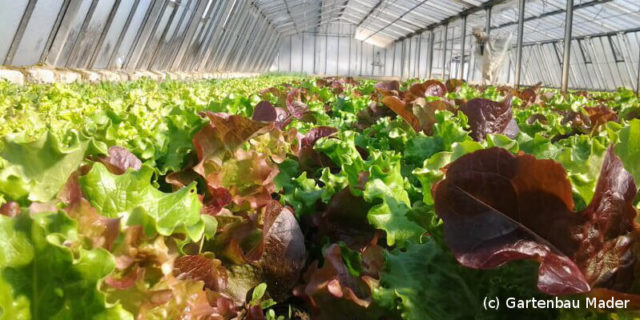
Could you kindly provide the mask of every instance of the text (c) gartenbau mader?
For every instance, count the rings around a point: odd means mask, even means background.
[[[614,296],[607,299],[601,299],[594,297],[586,297],[583,301],[579,299],[564,299],[557,297],[550,299],[538,299],[534,298],[524,299],[519,299],[510,297],[506,299],[506,307],[510,309],[559,309],[563,308],[568,309],[589,308],[612,309],[626,309],[628,306],[629,300],[623,299],[616,299]]]

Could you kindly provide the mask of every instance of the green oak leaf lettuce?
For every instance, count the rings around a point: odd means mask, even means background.
[[[410,211],[411,205],[407,191],[405,190],[403,177],[400,172],[401,168],[400,156],[381,153],[372,155],[373,160],[369,168],[369,178],[365,185],[363,196],[365,200],[375,204],[369,211],[367,216],[370,223],[377,228],[385,231],[387,238],[387,244],[391,246],[396,245],[403,246],[405,242],[411,239],[418,239],[425,231],[422,227],[408,218],[407,213]]]
[[[36,214],[31,216],[25,213],[14,218],[0,217],[0,282],[0,319],[134,319],[118,305],[107,305],[104,294],[97,290],[98,283],[115,269],[115,261],[111,254],[102,248],[87,250],[79,247],[73,251],[64,243],[76,239],[76,223],[62,212]]]
[[[90,171],[79,179],[81,184],[82,190],[89,202],[104,216],[110,218],[123,218],[130,225],[142,225],[146,233],[151,234],[157,233],[167,236],[176,232],[185,233],[195,242],[202,237],[204,230],[204,223],[201,218],[200,213],[202,205],[196,192],[195,182],[172,193],[163,193],[151,185],[151,180],[154,170],[145,164],[138,171],[130,170],[121,175],[111,174],[102,163],[95,163]]]
[[[625,167],[632,175],[637,182],[640,183],[640,119],[635,119],[630,121],[628,126],[624,127],[619,133],[620,142],[615,147],[615,151],[622,161]]]
[[[81,163],[85,155],[88,143],[80,138],[79,134],[73,132],[67,137],[67,141],[62,141],[61,138],[51,133],[44,134],[34,141],[25,141],[21,138],[12,136],[4,139],[4,147],[0,152],[0,193],[10,200],[23,201],[36,201],[45,202],[51,200],[58,192],[62,186]]]

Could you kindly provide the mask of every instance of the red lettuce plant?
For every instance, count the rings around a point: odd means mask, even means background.
[[[478,269],[495,268],[513,260],[530,259],[539,261],[538,287],[542,292],[555,295],[589,292],[594,286],[624,291],[628,291],[635,277],[634,272],[637,267],[636,255],[631,253],[637,249],[639,233],[635,222],[636,212],[633,203],[637,188],[631,176],[611,149],[607,152],[593,200],[588,207],[579,212],[575,212],[570,183],[563,167],[552,160],[539,160],[530,155],[523,154],[515,156],[501,148],[490,148],[463,156],[446,168],[446,178],[433,187],[436,213],[443,219],[445,241],[454,253],[458,261],[465,266]]]

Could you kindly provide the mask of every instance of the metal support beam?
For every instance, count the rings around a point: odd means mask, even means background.
[[[640,49],[639,51],[638,69],[638,70],[636,86],[636,94],[640,96]]]
[[[187,0],[187,3],[184,8],[182,12],[181,16],[176,25],[173,32],[169,38],[169,44],[166,52],[162,56],[160,64],[164,70],[170,70],[174,59],[181,44],[180,38],[181,40],[184,36],[188,26],[183,23],[187,22],[187,16],[190,16],[189,11],[195,12],[199,0]],[[181,29],[183,30],[182,36],[180,33]],[[184,31],[183,26],[185,26]]]
[[[447,23],[444,27],[443,36],[442,47],[443,45],[442,60],[442,79],[446,81],[445,77],[446,71],[445,73],[446,67],[446,58],[448,39],[448,25]],[[520,0],[523,1],[525,0]]]
[[[324,74],[326,77],[327,73],[327,68],[328,70],[327,64],[328,58],[327,60],[328,50],[328,35],[325,35],[325,44],[324,67]]]
[[[337,40],[337,45],[336,56],[337,54],[336,61],[336,75],[340,74],[339,73],[340,55],[340,37],[338,37]]]
[[[263,24],[265,24],[265,27],[258,41],[252,43],[252,45],[247,50],[248,53],[244,55],[245,59],[242,65],[242,70],[255,71],[257,67],[263,60],[267,54],[268,47],[273,37],[274,33],[270,30],[268,21],[264,18]],[[255,52],[253,51],[258,50],[257,56],[255,57],[250,53]]]
[[[147,8],[145,15],[142,22],[139,26],[133,42],[123,62],[122,67],[128,66],[136,49],[140,43],[140,39],[143,33],[147,27],[150,17],[154,9],[158,7],[154,3],[150,3]],[[159,5],[162,6],[162,4]]]
[[[195,59],[190,62],[190,70],[207,71],[213,68],[217,68],[216,63],[220,54],[222,54],[225,44],[235,26],[241,23],[244,17],[243,12],[244,7],[239,8],[241,5],[240,0],[224,1],[224,10],[214,10],[212,13],[212,18],[209,23],[205,34],[201,41],[204,45],[200,47]]]
[[[392,65],[391,76],[395,76],[395,70],[396,52],[397,44],[395,44],[394,43],[393,48]]]
[[[493,7],[488,7],[486,10],[486,19],[485,32],[487,36],[489,36],[491,32],[492,21],[492,17]]]
[[[282,37],[278,33],[274,28],[274,34],[276,37],[271,46],[271,49],[265,60],[263,61],[261,66],[260,67],[257,71],[261,72],[269,69],[272,64],[274,59],[279,55],[279,50],[281,46]]]
[[[172,25],[178,11],[178,6],[182,3],[178,2],[176,3],[172,3],[171,13],[168,21],[165,25],[158,40],[159,41],[155,41],[153,51],[148,61],[143,63],[142,60],[140,64],[142,66],[146,65],[145,69],[152,69],[155,62],[156,62],[158,55],[162,50],[164,46],[164,40],[167,36],[167,34]],[[163,11],[159,17],[158,22],[162,19]],[[153,39],[155,32],[151,35],[150,39]]]
[[[70,67],[81,67],[82,65],[80,60],[84,58],[80,54],[78,51],[78,45],[82,43],[84,39],[89,25],[92,19],[99,1],[100,0],[93,0],[85,16],[82,24],[74,41],[70,51],[69,50],[68,56],[65,62],[65,66]]]
[[[395,19],[376,31],[367,36],[363,41],[365,41],[375,35],[384,30],[398,21],[408,14],[416,9],[426,2],[428,0],[424,0],[414,6],[403,13]]]
[[[363,43],[364,42],[360,41],[360,62],[359,71],[359,75],[362,76],[363,57]]]
[[[562,78],[561,87],[563,92],[566,92],[568,88],[570,65],[571,39],[572,35],[573,13],[573,0],[566,0],[566,10],[565,25],[564,44],[563,59],[562,74]]]
[[[431,30],[429,36],[429,58],[427,68],[427,79],[432,79],[433,58],[434,54],[434,43],[435,35],[433,30]]]
[[[405,64],[406,46],[406,41],[403,41],[402,44],[401,49],[402,47],[401,54],[401,63],[400,78],[403,79],[404,79]]]
[[[115,1],[111,9],[106,22],[100,35],[98,39],[90,58],[84,66],[86,68],[92,68],[94,65],[101,47],[111,26],[114,19],[116,13],[121,4],[121,0],[115,0]]]
[[[523,49],[522,51],[523,44],[524,28],[525,0],[519,0],[519,7],[518,16],[519,14],[518,23],[518,29],[516,51],[516,58],[514,86],[519,89],[521,77],[522,57]]]
[[[360,27],[369,16],[371,16],[374,11],[379,8],[379,7],[383,2],[383,0],[379,0],[371,9],[362,19],[356,26],[356,27]]]
[[[109,59],[107,63],[107,68],[111,68],[116,58],[117,54],[120,49],[121,45],[133,18],[140,4],[140,1],[136,1],[132,6],[122,29],[110,55]]]
[[[59,30],[64,17],[66,14],[71,0],[64,0],[64,1],[57,15],[55,22],[50,31],[45,45],[40,57],[39,62],[44,62],[47,57],[49,53],[54,40]]]
[[[316,55],[317,47],[317,35],[314,35],[314,39],[313,54],[313,68],[312,72],[314,75],[317,74],[316,65],[317,53]]]
[[[150,53],[152,56],[155,52],[155,49],[158,43],[153,39],[161,22],[168,5],[169,5],[170,1],[165,1],[160,9],[155,16],[155,20],[143,46],[141,47],[140,52],[137,56],[137,61],[133,64],[134,68],[139,69],[143,68],[146,69],[145,65],[147,57]],[[172,10],[171,19],[174,17],[175,7]],[[161,41],[162,39],[158,40]]]
[[[383,72],[383,76],[386,76],[387,72],[387,51],[388,51],[386,47],[384,50],[384,63]]]
[[[375,75],[375,68],[373,64],[375,55],[375,47],[373,46],[371,46],[371,73],[374,77]]]
[[[224,62],[224,69],[231,71],[244,71],[238,69],[237,63],[239,60],[245,53],[246,44],[252,39],[255,41],[255,37],[258,33],[256,30],[260,16],[257,9],[248,12],[250,21],[246,25],[245,23],[244,29],[240,31],[237,35],[234,47],[231,51],[232,53]],[[251,15],[255,13],[255,17]]]
[[[353,41],[350,37],[348,40],[349,40],[348,58],[348,70],[347,72],[348,76],[351,76],[352,72],[351,71],[351,59],[352,61],[351,50]]]
[[[593,0],[588,2],[584,1],[573,6],[573,10],[578,10],[588,8],[595,6],[601,6],[607,3],[614,1],[615,0]],[[565,13],[565,10],[561,9],[556,9],[558,10],[549,11],[541,13],[542,14],[532,16],[524,19],[525,22],[542,19],[543,18],[558,15]],[[519,21],[515,21],[511,22],[507,22],[493,27],[493,29],[499,29],[511,26],[517,25]]]
[[[464,16],[462,20],[462,28],[461,53],[461,57],[459,69],[459,79],[463,79],[464,81],[464,74],[465,56],[466,36],[467,20],[467,16]]]
[[[268,52],[270,52],[264,57],[266,57],[261,63],[257,69],[256,71],[258,72],[262,72],[268,70],[272,64],[274,59],[275,59],[279,52],[279,48],[281,47],[281,36],[274,28],[274,35],[276,35],[276,40],[271,42],[271,46]]]
[[[233,48],[238,41],[241,30],[245,29],[251,16],[250,7],[250,3],[245,1],[234,16],[235,20],[229,20],[229,22],[225,24],[223,22],[223,27],[226,28],[223,40],[216,45],[220,48],[216,52],[217,54],[212,57],[210,62],[207,66],[205,70],[228,71],[223,69],[228,56],[231,52]]]
[[[246,62],[248,57],[252,56],[253,59],[257,59],[261,53],[255,51],[255,45],[262,42],[266,35],[267,25],[266,23],[267,21],[263,19],[256,19],[257,21],[252,30],[250,36],[246,37],[243,41],[242,48],[237,55],[234,56],[233,64],[231,68],[235,70],[250,71],[248,67]]]
[[[445,19],[439,22],[433,23],[406,35],[396,40],[395,42],[401,41],[405,39],[421,33],[425,31],[433,30],[438,27],[446,25],[462,16],[468,16],[496,5],[508,2],[509,0],[490,0],[478,6],[471,7],[462,11],[458,14]]]
[[[414,73],[415,77],[420,78],[420,71],[421,57],[422,51],[421,53],[422,45],[422,34],[420,34],[417,42],[418,42],[417,58],[416,61],[414,69]]]
[[[183,69],[188,70],[200,70],[206,64],[213,53],[214,48],[218,43],[222,35],[221,34],[225,30],[222,28],[216,28],[228,12],[229,8],[233,9],[236,5],[236,1],[231,2],[227,1],[218,1],[206,12],[207,17],[202,19],[201,26],[194,39],[190,45],[192,49],[189,55],[183,64]]]
[[[35,7],[38,1],[36,0],[29,0],[26,7],[19,24],[18,28],[15,33],[10,46],[7,54],[4,60],[4,65],[11,65],[13,61],[13,58],[22,39],[27,26],[30,20]]]
[[[243,62],[243,70],[251,71],[252,72],[256,70],[258,65],[262,62],[262,60],[267,53],[267,47],[271,38],[274,35],[269,31],[268,24],[260,38],[256,43],[252,44],[253,47],[248,49],[248,52],[253,52],[256,47],[258,51],[257,56],[248,55],[250,54],[245,55],[245,62]]]
[[[64,16],[46,55],[45,61],[50,65],[57,65],[64,48],[67,42],[76,17],[83,3],[81,0],[71,0],[64,12]]]

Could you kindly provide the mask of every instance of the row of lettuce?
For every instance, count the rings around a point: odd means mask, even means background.
[[[337,78],[321,79],[268,77],[239,80],[159,83],[145,80],[126,83],[33,85],[22,87],[0,82],[0,293],[0,319],[93,319],[281,319],[290,318],[345,319],[357,314],[360,319],[446,319],[531,317],[578,318],[633,314],[633,310],[483,310],[484,297],[544,298],[554,294],[573,300],[589,295],[626,297],[639,309],[638,232],[635,220],[639,206],[635,181],[640,181],[640,102],[632,91],[563,94],[534,87],[526,89],[471,86],[459,81],[376,82]]]

